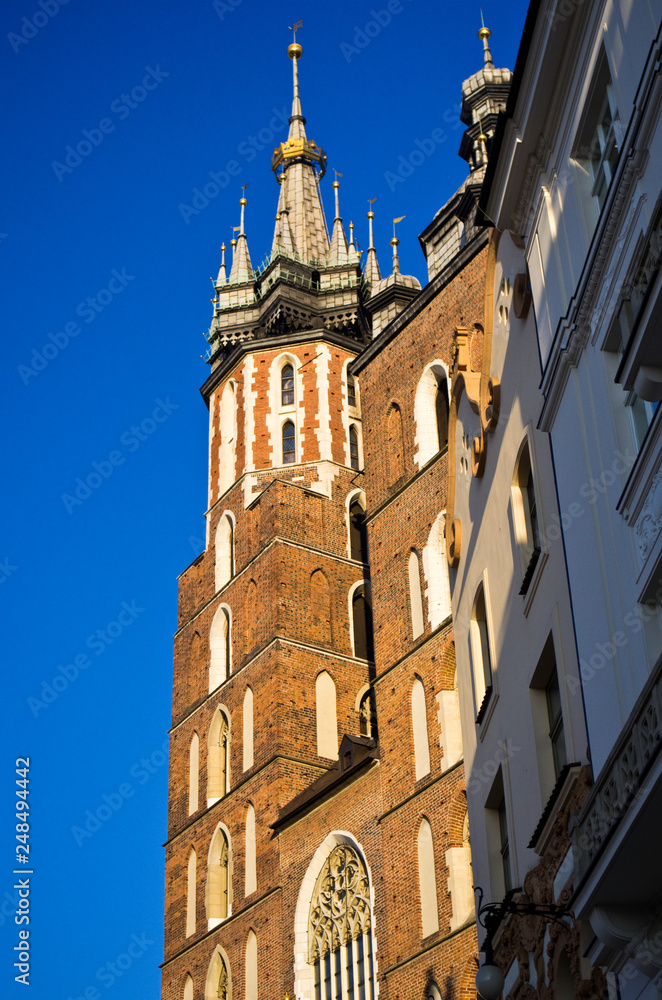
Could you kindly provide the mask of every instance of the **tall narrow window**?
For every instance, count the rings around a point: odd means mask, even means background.
[[[484,589],[482,583],[476,596],[472,613],[470,629],[470,644],[472,661],[477,722],[481,722],[492,690],[492,665]]]
[[[349,373],[347,376],[347,393],[348,405],[352,407],[356,407],[357,403],[356,398],[356,386],[354,377]]]
[[[417,781],[430,773],[430,762],[426,707],[424,686],[420,678],[416,677],[411,691],[411,715],[414,750],[415,772],[415,777]]]
[[[229,789],[229,726],[227,718],[221,710],[217,709],[210,728],[208,743],[207,772],[207,802],[208,806],[224,797]]]
[[[255,811],[253,806],[249,804],[246,811],[245,830],[245,895],[247,896],[256,891],[257,885],[256,856],[256,832]]]
[[[597,64],[572,157],[588,168],[592,182],[591,194],[596,200],[599,210],[603,207],[611,181],[614,175],[620,152],[622,130],[606,53],[602,50]]]
[[[293,421],[287,421],[283,424],[282,431],[282,444],[283,464],[291,464],[296,462],[295,427]]]
[[[500,850],[505,891],[507,892],[513,887],[510,860],[510,852],[507,816],[506,811],[505,800],[502,800],[497,810],[498,814],[500,841]]]
[[[195,933],[196,925],[196,850],[192,848],[189,855],[187,869],[187,896],[186,919],[186,936],[189,937]]]
[[[254,760],[253,708],[254,698],[252,688],[248,686],[245,692],[243,703],[242,721],[243,725],[243,771],[247,770],[253,766]]]
[[[319,873],[310,904],[308,938],[308,962],[313,967],[314,997],[318,1000],[373,1000],[375,993],[369,877],[363,860],[357,851],[348,844],[338,844],[332,851]]]
[[[396,404],[392,404],[388,417],[387,431],[388,445],[389,477],[389,484],[393,484],[404,475],[404,440],[401,409]]]
[[[205,985],[204,1000],[231,1000],[232,992],[231,972],[227,960],[227,956],[221,947],[217,946],[211,960]]]
[[[316,713],[317,735],[317,755],[330,759],[338,759],[338,751],[337,716],[336,699],[336,686],[328,672],[324,671],[316,677]]]
[[[416,552],[412,550],[409,557],[408,568],[410,602],[412,634],[413,638],[417,638],[424,630],[422,599],[420,576],[420,566],[418,556]]]
[[[209,680],[209,693],[214,690],[227,679],[230,669],[231,636],[230,621],[228,610],[221,606],[217,610],[214,616],[210,632],[210,657]]]
[[[197,811],[199,807],[199,740],[198,733],[194,732],[190,742],[189,753],[189,783],[188,806],[188,814],[191,815]]]
[[[551,744],[554,764],[555,777],[558,778],[567,761],[562,710],[558,676],[555,669],[546,687],[546,697],[549,725],[549,736]]]
[[[422,819],[419,829],[417,841],[418,855],[419,890],[420,896],[422,936],[424,938],[438,931],[439,927],[434,852],[431,827],[427,819]]]
[[[365,511],[358,498],[355,498],[351,503],[349,508],[350,536],[350,555],[352,559],[365,563],[368,561],[367,548],[367,534],[365,521],[366,517]]]
[[[224,493],[233,483],[235,479],[236,441],[236,412],[235,389],[232,383],[228,382],[223,391],[221,398],[219,419],[220,423],[219,480],[219,493]]]
[[[209,930],[230,915],[231,894],[230,889],[230,843],[225,833],[219,825],[215,831],[210,848],[208,863],[206,906]]]
[[[355,657],[374,661],[374,656],[371,607],[362,584],[354,593],[352,600],[352,613],[354,652]]]
[[[245,1000],[257,1000],[258,996],[257,939],[255,934],[252,930],[247,934],[245,960]]]
[[[369,690],[362,696],[359,707],[359,727],[360,735],[373,738],[376,734],[376,716],[374,706],[374,699],[372,690]]]
[[[215,537],[215,590],[220,590],[231,578],[234,572],[234,536],[233,523],[231,517],[225,513],[219,521]]]
[[[331,637],[331,609],[329,583],[325,574],[320,568],[312,573],[310,580],[309,617],[310,629],[310,641],[329,645]]]
[[[451,932],[466,923],[468,919],[474,916],[475,910],[473,887],[473,878],[469,837],[468,815],[465,810],[461,833],[462,839],[461,845],[453,846],[446,851],[446,863],[448,871],[448,887],[451,898],[452,913],[450,923]]]
[[[523,579],[521,595],[527,592],[531,577],[541,551],[538,512],[529,445],[527,440],[523,446],[516,467],[511,491],[514,527],[520,559],[520,567]]]
[[[293,366],[289,363],[283,366],[281,373],[281,406],[287,406],[294,405],[294,373]]]
[[[350,464],[353,469],[358,470],[360,466],[359,461],[359,453],[358,434],[355,425],[352,424],[349,429]]]
[[[194,1000],[194,993],[193,980],[190,974],[187,974],[185,981],[184,989],[183,994],[183,1000]]]
[[[416,388],[414,399],[414,425],[415,429],[414,440],[415,449],[414,460],[420,469],[436,455],[447,447],[448,437],[449,395],[446,366],[439,360],[428,365],[422,375]]]

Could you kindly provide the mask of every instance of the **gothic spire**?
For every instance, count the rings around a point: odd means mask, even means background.
[[[216,288],[227,283],[226,267],[225,262],[225,255],[226,247],[224,243],[220,247],[222,255],[222,258],[216,282]]]
[[[253,275],[253,271],[244,228],[244,217],[245,207],[247,203],[245,197],[240,198],[241,214],[240,229],[233,257],[229,281],[232,284],[238,284],[252,280]]]
[[[336,178],[333,183],[335,199],[335,212],[333,229],[329,257],[329,263],[333,265],[343,264],[347,264],[349,260],[347,243],[339,207],[339,183]]]
[[[329,238],[319,191],[319,180],[326,170],[326,155],[315,142],[307,138],[299,93],[298,62],[303,50],[299,43],[295,42],[288,47],[288,55],[293,61],[293,100],[287,140],[275,149],[272,159],[272,167],[281,186],[278,207],[279,217],[285,211],[289,213],[289,227],[294,249],[304,262],[325,260],[329,253]],[[280,242],[274,232],[274,247]],[[277,221],[276,230],[281,225]]]
[[[373,240],[373,225],[374,213],[370,211],[366,214],[369,222],[369,244],[367,252],[367,258],[364,277],[367,282],[371,284],[374,293],[377,284],[381,279],[381,275]]]

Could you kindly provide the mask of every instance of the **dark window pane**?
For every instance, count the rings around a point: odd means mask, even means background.
[[[281,375],[281,402],[283,406],[294,405],[294,373],[292,365],[288,364],[283,367]]]
[[[354,377],[348,374],[347,381],[347,385],[348,405],[355,407],[356,405],[356,390]]]
[[[295,430],[294,425],[291,421],[287,421],[283,426],[282,435],[283,459],[283,464],[294,463],[296,459],[295,440]]]
[[[357,432],[354,426],[351,426],[349,432],[350,458],[351,467],[357,471],[359,468],[359,460],[358,437]]]

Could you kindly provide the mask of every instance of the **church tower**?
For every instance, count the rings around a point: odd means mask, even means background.
[[[206,549],[180,577],[170,756],[163,1000],[468,1000],[473,991],[476,945],[463,766],[454,687],[454,657],[443,534],[447,473],[445,362],[437,359],[417,375],[411,360],[446,350],[435,330],[457,324],[463,295],[482,296],[482,241],[445,280],[421,290],[416,279],[401,273],[394,232],[391,273],[382,279],[371,232],[365,268],[341,221],[338,179],[333,182],[335,214],[329,235],[319,190],[327,155],[307,134],[299,92],[300,44],[288,48],[293,70],[293,102],[288,137],[271,156],[279,191],[272,247],[264,267],[253,269],[248,245],[249,215],[244,197],[228,272],[223,248],[209,335],[211,372],[201,391],[209,409],[209,484]],[[372,430],[364,451],[371,488],[365,501],[363,415],[369,412]],[[357,374],[361,370],[373,387],[363,401]],[[368,551],[374,567],[375,639]]]

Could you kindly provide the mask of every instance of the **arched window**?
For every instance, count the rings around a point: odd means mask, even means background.
[[[230,967],[226,954],[221,947],[217,946],[209,966],[205,987],[204,1000],[232,1000],[232,984]]]
[[[316,677],[316,709],[317,751],[318,755],[330,759],[338,759],[337,711],[336,704],[336,686],[328,672],[324,671]]]
[[[308,939],[308,961],[314,972],[314,1000],[368,1000],[375,996],[372,944],[369,877],[363,860],[357,851],[348,844],[338,844],[329,855],[318,876],[310,903]]]
[[[430,531],[427,543],[422,552],[422,556],[424,575],[427,585],[428,618],[432,629],[437,627],[451,615],[451,603],[445,535],[446,520],[445,511],[442,511],[435,520]]]
[[[219,826],[214,833],[210,847],[208,863],[206,905],[209,930],[230,915],[231,911],[230,848],[229,839],[225,831]]]
[[[253,710],[254,698],[252,689],[249,685],[246,689],[243,702],[242,720],[243,728],[243,771],[247,770],[253,766],[254,758]]]
[[[411,712],[415,765],[415,780],[419,780],[430,773],[430,762],[426,707],[424,686],[420,678],[416,677],[411,691]]]
[[[231,630],[229,613],[227,608],[221,606],[217,610],[212,621],[210,633],[210,652],[209,689],[210,693],[226,680],[230,672],[231,652]]]
[[[365,510],[357,496],[352,501],[349,508],[350,557],[355,560],[365,563],[368,561],[368,548],[367,544],[366,515]]]
[[[448,431],[449,397],[447,372],[444,364],[440,361],[435,361],[426,368],[417,386],[414,401],[415,443],[415,460],[419,468],[448,446]]]
[[[327,577],[321,569],[317,569],[311,574],[310,583],[310,598],[309,602],[310,624],[310,640],[326,644],[330,643],[331,615],[330,592]]]
[[[228,514],[224,514],[219,521],[215,537],[215,588],[217,592],[232,578],[234,571],[234,531],[232,518]]]
[[[422,598],[420,578],[420,566],[418,556],[416,552],[412,550],[409,557],[408,568],[410,602],[412,634],[413,638],[417,638],[424,630]]]
[[[295,463],[296,459],[295,427],[293,422],[288,420],[283,424],[282,431],[282,452],[283,464],[290,464]]]
[[[251,579],[248,584],[246,592],[245,605],[246,641],[246,653],[250,653],[258,641],[257,624],[257,606],[258,588],[255,580]]]
[[[219,472],[219,494],[223,493],[235,482],[236,432],[236,412],[235,389],[233,383],[228,382],[222,392],[220,407],[220,439],[221,437],[219,460],[220,467]]]
[[[484,588],[482,583],[477,592],[473,607],[470,628],[470,646],[473,670],[475,701],[477,716],[477,721],[481,721],[486,706],[492,691],[492,663]]]
[[[372,690],[368,690],[362,695],[359,707],[359,730],[361,736],[372,737],[376,736],[376,717],[374,707],[374,699]]]
[[[468,814],[465,808],[462,824],[462,843],[451,847],[446,852],[446,864],[448,871],[448,889],[450,894],[452,913],[450,923],[451,932],[463,925],[474,916],[475,909],[473,887],[473,879],[469,833]]]
[[[257,885],[256,856],[256,834],[255,811],[253,805],[249,804],[246,811],[245,828],[245,897],[256,891]]]
[[[354,469],[358,471],[360,467],[359,460],[359,453],[358,434],[355,425],[351,424],[349,430],[350,465]]]
[[[229,725],[227,716],[218,708],[214,715],[210,729],[208,741],[207,772],[207,805],[209,806],[225,796],[229,790]]]
[[[197,811],[199,807],[199,740],[198,733],[194,732],[190,742],[189,753],[189,777],[188,814],[191,815]]]
[[[294,370],[292,364],[288,363],[283,366],[281,373],[281,403],[282,407],[294,405]]]
[[[532,572],[540,554],[540,542],[539,523],[529,444],[525,440],[514,473],[511,491],[514,529],[520,560],[521,573],[524,581],[521,593],[526,593]]]
[[[257,1000],[258,996],[257,953],[257,939],[255,934],[252,930],[247,934],[245,960],[245,1000]]]
[[[186,919],[186,937],[194,935],[196,927],[196,853],[194,848],[192,848],[189,855],[187,869],[187,896]]]
[[[404,475],[404,440],[401,410],[397,404],[392,404],[389,412],[387,426],[389,473],[389,484],[392,485]]]
[[[347,397],[348,405],[355,408],[357,404],[356,393],[356,384],[354,376],[348,373],[347,376]]]
[[[190,974],[187,974],[184,987],[183,994],[183,1000],[194,1000],[194,993],[193,980]]]
[[[418,850],[418,866],[422,932],[421,937],[425,938],[439,930],[435,866],[432,833],[428,820],[424,818],[419,827],[417,844]]]
[[[363,584],[354,591],[352,599],[352,615],[354,650],[354,657],[370,660],[374,659],[372,623],[372,615],[370,603],[365,593],[365,588]]]

